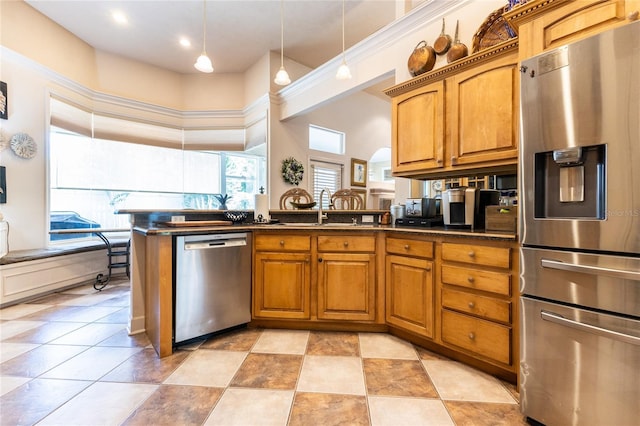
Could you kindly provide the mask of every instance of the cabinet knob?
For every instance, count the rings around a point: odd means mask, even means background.
[[[284,240],[280,240],[279,244],[282,246],[284,246],[285,243]]]
[[[637,9],[636,11],[630,12],[627,16],[628,20],[631,21],[636,21],[639,17],[640,13]]]
[[[476,333],[470,332],[468,336],[470,340],[475,340],[475,334]]]
[[[424,269],[428,272],[432,271],[431,270],[431,267],[427,267]]]
[[[468,256],[472,258],[475,257],[475,253],[474,251],[470,251],[468,254]]]
[[[474,277],[472,276],[468,276],[467,280],[469,283],[473,283],[474,281]]]
[[[343,243],[344,247],[348,247],[349,243],[346,241]]]
[[[321,263],[323,262],[323,259],[322,258],[318,258],[318,262]]]
[[[473,302],[469,302],[468,305],[469,308],[473,309],[475,307],[475,303]]]
[[[409,250],[410,248],[410,247],[408,244],[404,246],[405,251],[406,250]]]

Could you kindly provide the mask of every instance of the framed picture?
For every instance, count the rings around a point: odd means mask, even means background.
[[[361,160],[352,158],[351,161],[351,186],[355,186],[366,187],[367,173],[367,163],[365,160]]]
[[[4,82],[0,81],[0,119],[5,119],[5,121],[8,117],[8,103],[7,84]]]

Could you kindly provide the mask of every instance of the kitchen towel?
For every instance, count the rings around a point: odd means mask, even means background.
[[[270,219],[269,214],[269,198],[268,194],[255,194],[255,199],[254,220],[257,221],[261,214],[263,221],[267,221]]]

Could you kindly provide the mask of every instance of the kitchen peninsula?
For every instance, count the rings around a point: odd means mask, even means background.
[[[186,215],[187,221],[211,221],[223,218],[221,211],[152,211],[122,210],[117,213],[132,215],[132,275],[130,333],[146,332],[160,357],[173,353],[173,336],[174,236],[249,231],[252,235],[252,267],[251,327],[387,332],[510,381],[515,382],[518,356],[517,297],[518,255],[516,234],[506,233],[377,225],[383,210],[330,211],[328,223],[316,225],[317,212],[313,211],[270,211],[272,218],[280,219],[280,224],[253,224],[251,211],[246,223],[229,226],[166,226],[172,215]]]

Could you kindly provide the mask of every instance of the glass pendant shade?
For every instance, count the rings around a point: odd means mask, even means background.
[[[210,59],[206,54],[206,52],[203,52],[198,58],[194,65],[194,66],[197,70],[202,72],[205,73],[211,73],[214,71],[211,60]]]
[[[281,66],[275,77],[274,82],[275,83],[279,85],[287,85],[291,83],[291,80],[287,72],[284,67],[285,66]]]
[[[347,80],[352,78],[352,76],[350,72],[350,70],[345,61],[343,60],[342,64],[339,67],[336,75],[336,79],[341,80]]]

